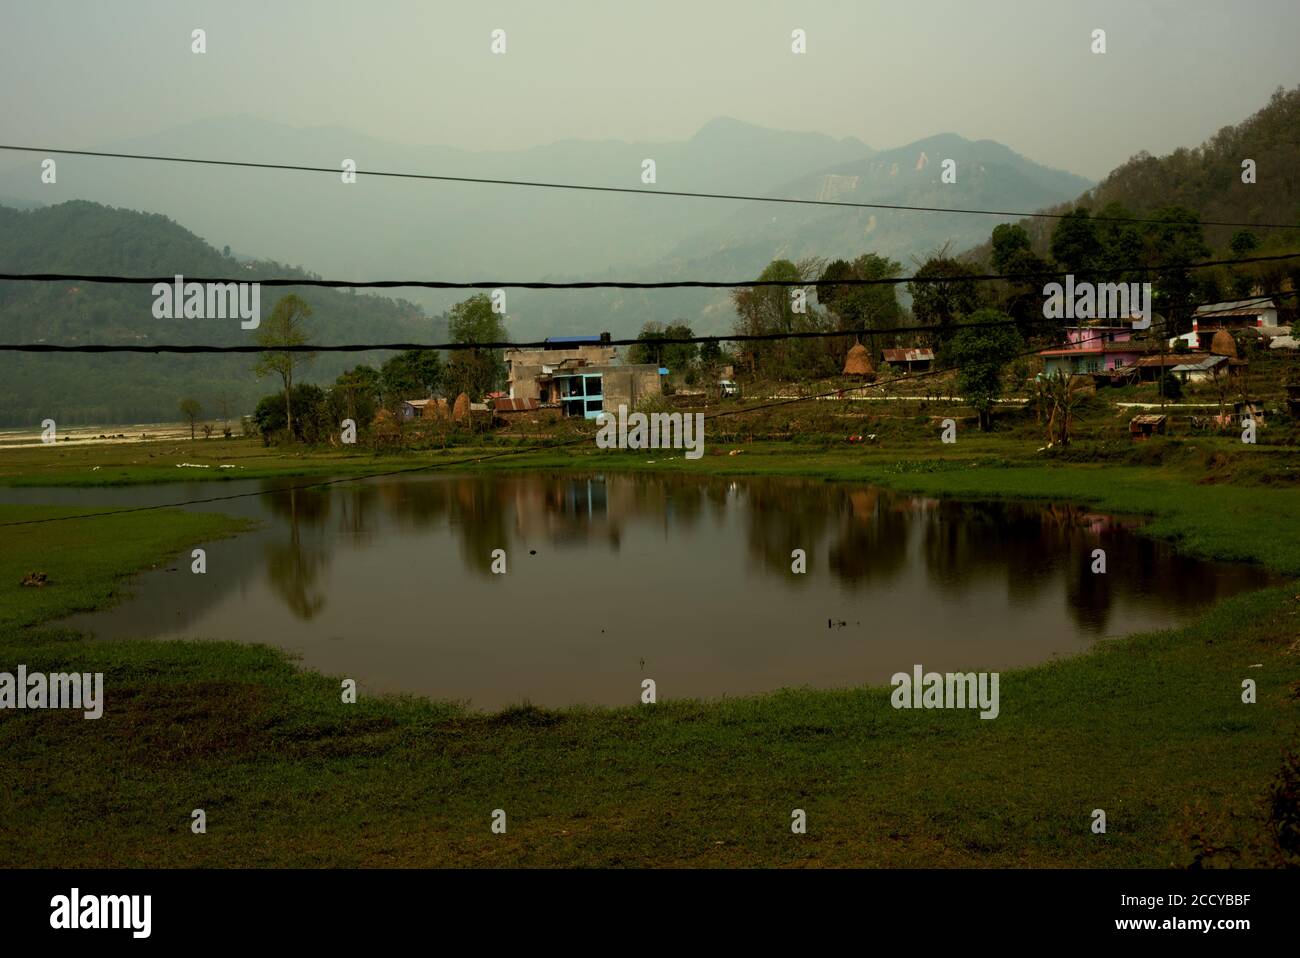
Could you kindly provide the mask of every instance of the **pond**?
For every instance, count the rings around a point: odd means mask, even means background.
[[[232,539],[206,543],[207,573],[192,574],[188,556],[131,580],[131,597],[112,609],[63,621],[110,641],[127,637],[224,639],[266,643],[292,651],[306,666],[357,680],[362,690],[417,693],[489,710],[526,701],[545,706],[637,703],[643,678],[654,678],[659,698],[716,698],[801,686],[885,685],[896,671],[1004,670],[1082,651],[1097,639],[1179,624],[1209,602],[1267,583],[1258,568],[1198,561],[1134,532],[1137,522],[1054,504],[941,501],[852,484],[791,480],[514,473],[472,476],[407,476],[288,491],[289,481],[204,483],[159,487],[5,490],[4,501],[123,506],[257,490],[266,494],[194,507],[259,518],[262,527]],[[792,550],[806,552],[807,572],[792,573]],[[1105,550],[1106,573],[1092,572],[1096,549]],[[497,549],[504,550],[505,575],[492,572]]]

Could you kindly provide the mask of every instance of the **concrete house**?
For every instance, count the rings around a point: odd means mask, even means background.
[[[616,349],[609,345],[609,333],[597,336],[549,337],[542,348],[507,349],[503,356],[507,369],[508,395],[510,399],[537,400],[541,407],[558,408],[563,417],[593,419],[606,410],[615,411],[620,404],[631,409],[648,397],[662,394],[661,371],[656,364],[627,364],[618,361]]]
[[[1065,375],[1106,373],[1137,364],[1147,351],[1146,345],[1134,340],[1131,325],[1088,324],[1066,328],[1067,342],[1063,346],[1040,351],[1039,355],[1044,358],[1044,374],[1051,376],[1059,372]]]
[[[1192,332],[1176,338],[1185,341],[1193,349],[1209,349],[1214,335],[1219,330],[1235,331],[1248,328],[1253,329],[1276,328],[1278,324],[1278,307],[1270,297],[1264,297],[1242,301],[1231,301],[1205,305],[1197,308],[1192,318]]]

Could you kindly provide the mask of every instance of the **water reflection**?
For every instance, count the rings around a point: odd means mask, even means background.
[[[275,642],[302,654],[309,665],[362,678],[376,688],[420,692],[494,707],[524,698],[547,704],[633,702],[643,669],[651,669],[666,696],[738,694],[790,685],[836,685],[881,682],[902,666],[1003,668],[1080,650],[1097,637],[1172,624],[1207,602],[1263,583],[1258,569],[1193,561],[1131,531],[1134,524],[1064,505],[941,501],[841,483],[650,476],[505,474],[493,476],[424,476],[272,492],[211,507],[264,519],[257,532],[210,544],[207,576],[160,571],[139,578],[135,598],[112,610],[70,621],[103,636],[206,637]],[[507,551],[509,574],[493,575],[490,560],[495,549]],[[796,548],[807,553],[807,574],[791,573]],[[1090,571],[1096,549],[1105,550],[1107,574]],[[65,490],[85,496],[103,506],[102,490]],[[127,500],[156,489],[112,492]]]

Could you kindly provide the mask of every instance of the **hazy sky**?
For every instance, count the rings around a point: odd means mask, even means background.
[[[1295,0],[859,0],[709,0],[462,2],[402,0],[215,0],[140,0],[10,3],[0,13],[0,84],[4,85],[3,142],[65,148],[93,147],[210,116],[244,113],[299,126],[340,126],[394,142],[484,148],[520,148],[564,138],[685,140],[709,118],[724,115],[771,127],[859,137],[875,148],[890,148],[940,131],[997,140],[1038,161],[1098,179],[1139,149],[1159,153],[1194,144],[1263,106],[1274,87],[1300,84],[1300,3]],[[253,143],[230,143],[230,157],[274,161]],[[190,53],[190,33],[197,26],[207,30],[208,53]],[[1107,30],[1107,54],[1089,53],[1092,29]],[[789,52],[794,28],[807,31],[807,55]],[[505,29],[508,53],[490,53],[490,32]],[[0,163],[29,162],[31,157],[9,154]]]

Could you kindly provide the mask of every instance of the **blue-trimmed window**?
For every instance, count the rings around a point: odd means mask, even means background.
[[[562,409],[566,417],[578,417],[594,419],[603,411],[603,376],[599,373],[577,374],[557,378]]]

